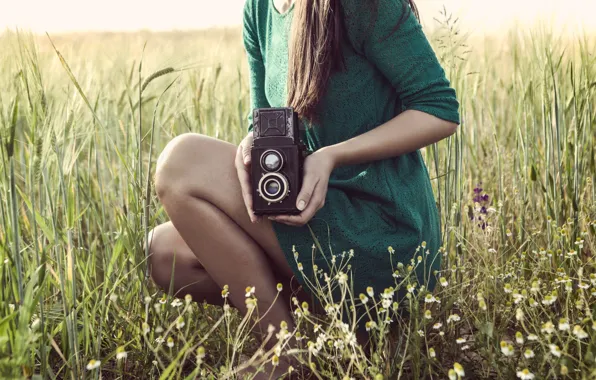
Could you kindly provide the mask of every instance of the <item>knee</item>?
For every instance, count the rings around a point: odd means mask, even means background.
[[[155,183],[155,188],[160,201],[172,194],[178,193],[189,187],[190,173],[192,167],[198,162],[200,162],[200,155],[208,138],[199,134],[191,133],[186,133],[173,138],[166,146],[158,158],[156,166]]]

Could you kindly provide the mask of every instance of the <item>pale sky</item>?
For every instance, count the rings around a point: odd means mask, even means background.
[[[142,29],[160,30],[205,28],[215,26],[232,26],[241,24],[243,0],[35,0],[0,0],[0,31],[9,28],[19,27],[37,32],[51,32],[98,30],[127,31]],[[596,31],[596,0],[417,0],[425,23],[432,23],[432,18],[439,15],[439,10],[445,5],[448,10],[461,17],[465,27],[475,32],[494,32],[508,26],[516,19],[528,23],[539,17],[548,17],[553,24],[574,27],[582,26],[587,30]]]

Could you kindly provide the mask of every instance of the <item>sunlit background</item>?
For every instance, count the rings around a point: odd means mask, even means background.
[[[151,30],[180,30],[239,25],[241,21],[241,13],[244,0],[102,0],[27,0],[13,1],[3,0],[0,15],[0,30],[17,27],[43,33],[48,32],[53,33],[75,31],[102,30],[118,31]],[[546,20],[549,24],[568,31],[582,30],[596,31],[596,0],[418,0],[417,3],[421,11],[425,25],[432,26],[433,20],[444,6],[451,12],[460,17],[463,25],[473,33],[498,33],[515,22],[526,24],[532,24],[539,20]]]

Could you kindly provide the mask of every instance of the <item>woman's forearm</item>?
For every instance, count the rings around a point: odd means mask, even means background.
[[[366,133],[340,143],[322,148],[320,153],[328,154],[333,163],[334,167],[364,163],[388,158],[406,154],[446,138],[455,132],[458,124],[443,120],[427,113],[415,110],[407,110],[394,118]]]

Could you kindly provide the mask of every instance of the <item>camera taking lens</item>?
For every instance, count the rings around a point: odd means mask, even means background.
[[[258,194],[266,201],[270,203],[275,203],[283,201],[287,197],[289,193],[289,185],[288,181],[286,177],[278,173],[266,173],[260,180],[258,186]]]
[[[281,187],[279,181],[275,179],[271,179],[265,183],[265,192],[270,196],[274,197],[278,195],[280,191]]]

